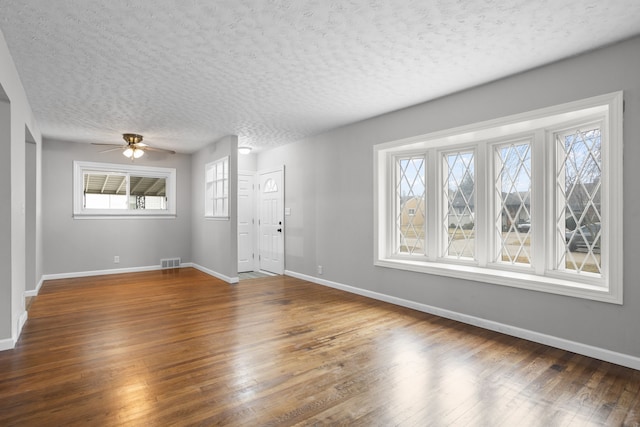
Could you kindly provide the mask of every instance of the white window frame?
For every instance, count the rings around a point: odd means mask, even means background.
[[[74,161],[73,166],[73,217],[79,219],[131,218],[176,218],[176,168],[153,167],[136,165],[116,164],[79,161]],[[166,179],[166,209],[139,210],[127,209],[84,209],[84,176],[86,172],[126,175],[128,184],[130,176],[161,178]]]
[[[386,143],[374,145],[374,262],[376,266],[420,272],[619,304],[623,302],[623,200],[622,187],[623,141],[622,132],[623,110],[623,94],[621,91],[483,122]],[[557,242],[554,233],[554,214],[556,201],[554,133],[571,126],[598,120],[602,123],[602,143],[601,208],[602,212],[601,275],[580,274],[551,268],[556,259]],[[498,242],[493,230],[494,191],[491,178],[495,173],[493,155],[496,146],[518,139],[531,139],[531,171],[532,177],[531,200],[532,265],[516,265],[491,261]],[[443,201],[439,190],[443,179],[441,171],[442,153],[454,150],[466,150],[475,149],[476,198],[475,215],[476,227],[476,258],[459,260],[442,257],[443,238],[440,225]],[[399,254],[395,250],[394,206],[395,202],[394,163],[396,158],[423,152],[427,160],[426,169],[425,255]]]
[[[229,220],[229,156],[227,156],[205,164],[204,207],[205,218]],[[223,187],[222,194],[218,194],[217,185],[221,181]],[[223,206],[221,210],[217,210],[217,205],[216,200],[222,200]],[[222,178],[218,178],[218,168],[222,168]],[[209,183],[211,186],[211,193],[208,189]],[[211,174],[211,180],[208,179]]]

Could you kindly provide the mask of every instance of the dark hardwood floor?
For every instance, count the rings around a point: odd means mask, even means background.
[[[287,277],[254,278],[231,286],[191,268],[173,270],[48,281],[32,304],[21,339],[14,350],[0,352],[0,426],[137,425],[194,425],[275,426],[293,425],[424,426],[537,426],[638,425],[640,421],[640,372],[623,367]]]

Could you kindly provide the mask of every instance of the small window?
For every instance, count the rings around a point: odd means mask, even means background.
[[[228,218],[229,200],[229,157],[225,157],[210,163],[205,166],[205,217],[220,218]]]
[[[277,183],[276,185],[276,181],[270,178],[265,182],[264,189],[263,193],[268,193],[277,192],[278,190]]]
[[[473,259],[475,255],[475,190],[474,151],[460,151],[443,154],[442,163],[443,178],[442,193],[443,219],[442,223],[445,246],[442,250],[443,256],[458,259],[466,258]]]
[[[176,173],[174,168],[160,168],[128,165],[82,162],[76,161],[74,165],[74,216],[94,218],[105,216],[158,216],[175,215],[175,181]]]
[[[424,241],[425,237],[425,156],[403,156],[395,159],[395,165],[397,180],[395,187],[395,194],[397,210],[396,216],[395,235],[396,244],[395,250],[396,254],[419,255],[425,255],[425,249]]]
[[[494,230],[496,238],[496,251],[493,262],[504,263],[508,265],[520,265],[531,266],[531,250],[531,188],[532,184],[531,163],[531,140],[525,139],[494,146],[494,161],[496,172],[494,177],[494,189],[497,215],[495,217]]]

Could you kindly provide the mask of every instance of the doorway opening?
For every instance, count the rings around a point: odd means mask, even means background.
[[[254,172],[238,172],[238,271],[240,280],[250,278],[272,275],[280,275],[284,273],[284,235],[285,231],[284,216],[284,166],[276,169]]]

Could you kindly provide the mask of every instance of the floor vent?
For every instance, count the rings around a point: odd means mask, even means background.
[[[180,258],[173,258],[169,259],[161,259],[161,269],[165,269],[176,268],[180,267],[181,262]]]

